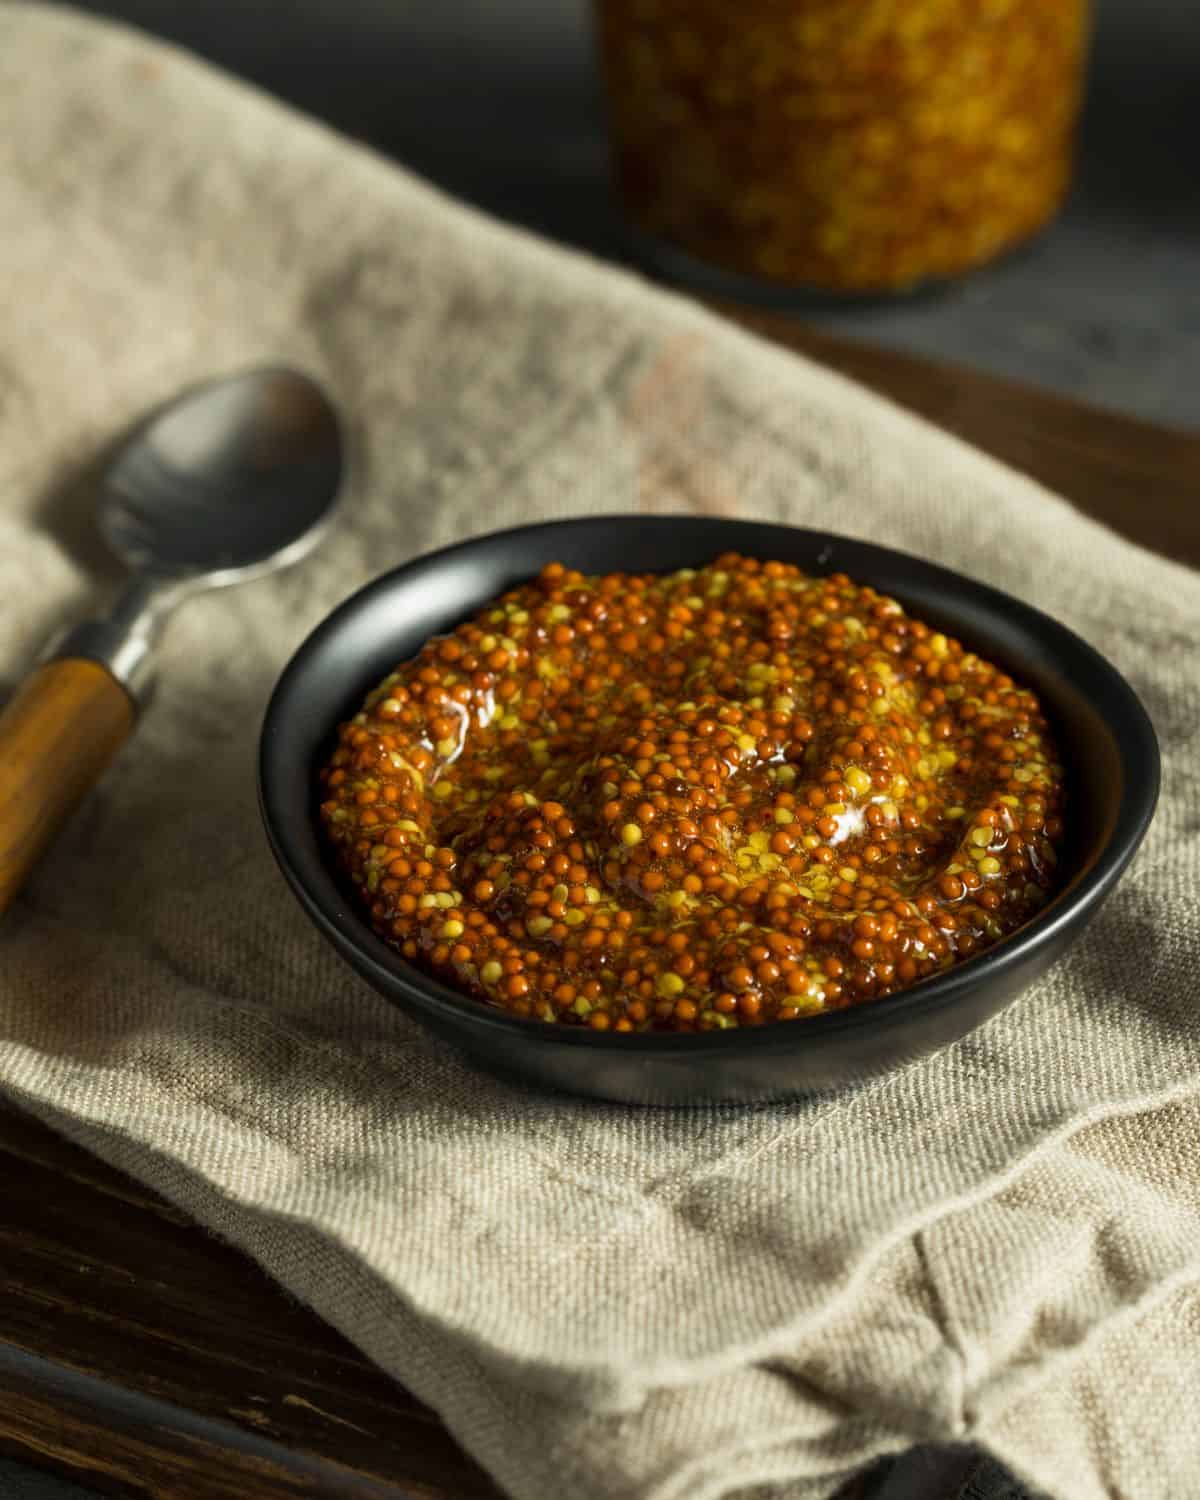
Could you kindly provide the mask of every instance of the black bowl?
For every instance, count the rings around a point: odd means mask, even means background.
[[[952,1043],[1001,1009],[1060,957],[1095,915],[1145,835],[1158,796],[1159,754],[1150,721],[1128,683],[1098,653],[1058,622],[1003,593],[931,563],[865,542],[776,525],[702,518],[608,516],[532,526],[486,535],[411,562],[371,583],[342,604],[299,648],[274,690],[262,728],[258,791],[274,857],[316,927],[369,983],[437,1034],[492,1071],[537,1085],[630,1104],[689,1104],[712,1101],[763,1101],[850,1084]],[[811,573],[842,572],[900,600],[913,614],[957,637],[1037,691],[1063,748],[1069,803],[1063,888],[1033,920],[986,952],[898,993],[853,1008],[760,1028],[687,1035],[599,1033],[509,1016],[449,988],[409,965],[375,936],[333,866],[317,823],[317,770],[331,752],[337,724],[357,711],[368,690],[424,643],[554,560],[587,572],[664,571],[703,564],[728,550],[795,563]]]

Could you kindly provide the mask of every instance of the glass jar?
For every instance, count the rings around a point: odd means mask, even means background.
[[[597,0],[600,44],[610,106],[616,179],[630,224],[668,260],[763,285],[849,294],[893,293],[969,271],[1027,239],[1052,218],[1068,186],[1090,19],[1088,0],[736,0]]]

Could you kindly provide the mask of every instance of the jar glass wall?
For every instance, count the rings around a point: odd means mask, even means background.
[[[642,238],[701,267],[776,288],[855,294],[893,293],[965,273],[1026,240],[1054,216],[1069,182],[1090,17],[1088,0],[736,0],[597,0],[598,30],[610,107],[615,175],[627,218]]]

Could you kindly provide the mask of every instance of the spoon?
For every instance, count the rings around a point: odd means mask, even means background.
[[[288,369],[266,367],[187,390],[141,423],[111,460],[102,479],[98,520],[101,534],[133,575],[107,618],[85,622],[68,631],[0,713],[0,913],[7,908],[34,864],[131,732],[152,686],[154,648],[169,612],[191,594],[267,575],[302,558],[322,538],[343,477],[343,444],[336,411],[311,379]]]

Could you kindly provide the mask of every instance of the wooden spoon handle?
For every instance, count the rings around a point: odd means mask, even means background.
[[[81,657],[52,660],[35,671],[19,688],[0,714],[0,914],[9,906],[34,865],[88,789],[98,779],[131,731],[136,717],[133,702],[121,684],[101,664]]]

